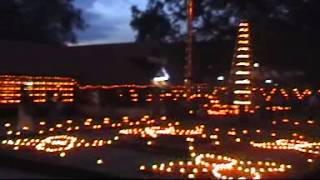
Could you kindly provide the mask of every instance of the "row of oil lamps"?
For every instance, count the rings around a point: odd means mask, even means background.
[[[275,175],[275,173],[283,173],[292,168],[292,165],[283,164],[279,164],[275,162],[265,161],[267,162],[260,161],[254,162],[250,161],[246,161],[240,160],[226,156],[218,155],[210,153],[204,153],[196,154],[194,146],[195,138],[187,137],[186,140],[190,143],[188,148],[191,156],[191,160],[185,161],[180,161],[176,162],[170,161],[168,164],[162,163],[158,165],[153,163],[150,168],[145,165],[140,165],[139,170],[143,172],[170,176],[171,175],[176,177],[179,176],[190,178],[207,178],[230,179],[258,179],[262,178],[262,175]]]
[[[204,165],[208,164],[208,158],[203,154],[197,154],[194,152],[195,146],[190,144],[188,148],[191,152],[191,156],[197,163],[194,162],[190,163],[182,164],[179,170],[180,173],[185,174],[189,177],[197,177],[202,173],[211,173],[211,176],[224,179],[237,178],[233,176],[222,175],[224,171],[238,171],[245,175],[239,177],[256,178],[261,178],[264,172],[282,172],[286,170],[283,166],[277,168],[273,167],[267,168],[259,167],[253,167],[249,168],[243,167],[243,162],[226,156],[219,156],[212,154],[206,155],[213,159],[211,159],[208,167],[199,168],[199,160],[195,160],[200,158],[200,165]],[[61,157],[65,156],[67,151],[75,147],[99,147],[108,144],[112,144],[112,140],[108,140],[108,141],[100,139],[95,140],[91,143],[86,142],[86,140],[71,136],[65,135],[59,135],[55,136],[49,136],[42,140],[38,139],[17,139],[16,141],[10,140],[3,140],[1,144],[14,146],[14,150],[18,150],[20,146],[31,146],[40,151],[53,152],[59,152]],[[218,135],[212,133],[209,137],[204,131],[204,125],[197,126],[194,130],[180,130],[175,128],[181,124],[176,122],[163,126],[149,126],[156,121],[149,120],[149,116],[145,116],[138,121],[134,122],[132,125],[146,125],[148,126],[143,128],[122,129],[118,132],[121,134],[137,134],[144,135],[149,137],[156,138],[160,135],[182,135],[186,136],[191,135],[198,135],[204,138],[208,137],[215,140],[215,145],[220,145],[220,141],[218,141]],[[287,149],[297,150],[303,152],[316,154],[320,153],[316,150],[309,151],[311,150],[306,147],[313,146],[318,150],[320,143],[310,143],[302,141],[289,141],[281,140],[273,144],[269,143],[264,147],[276,145],[280,147],[288,147]],[[125,125],[129,125],[133,122],[126,116],[122,118],[122,123],[111,123],[109,118],[104,118],[102,124],[96,124],[89,118],[84,121],[83,125],[92,129],[101,129],[103,125],[107,125],[112,128],[120,128]],[[170,162],[169,166],[152,166],[153,172],[165,172],[170,173],[177,169]],[[251,142],[251,146],[264,148],[263,145]],[[54,128],[58,129],[64,127],[63,123],[58,123]],[[235,135],[235,128],[227,132],[230,135]],[[259,165],[263,164],[273,166],[274,163],[266,163],[260,162],[256,163]],[[187,137],[188,142],[194,142],[195,138]],[[66,124],[70,125],[75,122],[67,119]],[[167,116],[160,117],[161,121],[167,121]],[[43,121],[38,124],[42,127],[47,124]],[[242,130],[242,134],[248,134],[248,130]],[[97,164],[104,163],[101,159],[97,160]],[[113,140],[115,141],[119,140],[119,136],[115,136]],[[5,127],[8,128],[12,126],[6,122]],[[220,128],[214,128],[214,132],[219,132]],[[146,170],[146,166],[141,166],[140,170]],[[241,142],[241,138],[236,138],[236,142]],[[224,163],[214,161],[218,160],[224,160]],[[148,145],[152,145],[152,141],[148,141]],[[312,159],[308,159],[308,162],[312,162]],[[255,130],[257,133],[262,131]],[[49,132],[55,132],[51,131],[49,127]],[[275,136],[275,132],[274,134],[270,136]],[[151,122],[148,124],[145,122]]]

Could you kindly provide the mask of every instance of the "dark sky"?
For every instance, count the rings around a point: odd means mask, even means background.
[[[75,0],[75,6],[83,11],[83,15],[84,19],[89,26],[85,31],[81,32],[77,32],[78,38],[80,44],[105,44],[109,43],[132,42],[134,39],[134,33],[131,28],[129,24],[131,19],[131,11],[130,9],[132,5],[137,5],[140,9],[144,9],[148,0]]]

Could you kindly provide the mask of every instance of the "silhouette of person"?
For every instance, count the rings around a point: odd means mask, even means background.
[[[50,120],[55,120],[52,118],[56,118],[59,114],[61,111],[63,105],[61,104],[60,103],[61,97],[60,97],[58,92],[56,91],[52,91],[54,92],[50,92],[46,93],[48,94],[48,99],[47,101],[49,105],[50,110],[48,115]]]

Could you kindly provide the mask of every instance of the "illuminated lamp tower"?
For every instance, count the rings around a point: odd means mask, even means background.
[[[235,49],[235,52],[233,58],[230,75],[229,82],[229,95],[231,95],[231,100],[234,105],[239,105],[241,110],[251,107],[253,104],[252,98],[253,76],[253,63],[252,56],[251,41],[250,34],[251,30],[248,22],[243,20],[239,24]]]
[[[192,32],[193,26],[192,21],[193,23],[193,0],[187,0],[187,40],[186,57],[185,76],[184,82],[185,86],[189,89],[191,85],[192,77],[192,52],[193,36]]]

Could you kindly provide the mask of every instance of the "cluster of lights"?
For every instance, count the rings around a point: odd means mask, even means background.
[[[270,106],[272,107],[268,107],[264,108],[267,110],[274,111],[287,111],[291,110],[291,107],[287,106]]]
[[[123,134],[127,135],[131,134],[136,135],[141,135],[141,137],[146,137],[146,135],[147,135],[153,138],[157,138],[160,135],[169,135],[178,136],[176,135],[182,136],[199,135],[203,135],[204,127],[203,125],[199,126],[196,126],[195,129],[176,129],[174,126],[166,127],[155,126],[142,128],[127,129],[123,129],[119,131],[119,134]]]
[[[140,128],[122,129],[118,131],[119,134],[126,135],[134,134],[146,137],[157,138],[162,135],[177,136],[187,136],[186,140],[190,143],[187,148],[190,152],[191,160],[184,161],[155,164],[148,168],[144,165],[140,166],[140,170],[144,172],[151,172],[157,174],[177,177],[198,178],[208,178],[231,179],[241,178],[258,179],[266,177],[275,176],[286,171],[291,168],[291,165],[280,164],[276,162],[265,161],[245,161],[227,156],[219,155],[210,153],[202,154],[197,154],[195,150],[195,141],[198,136],[188,137],[194,135],[198,135],[202,138],[208,138],[214,140],[214,145],[221,145],[217,134],[209,134],[205,133],[204,125],[196,126],[195,129],[176,129],[181,124],[177,121],[172,123],[167,123],[167,126],[149,126],[156,122],[146,115],[137,121],[131,121],[128,116],[122,117],[122,122],[112,123],[110,118],[106,117],[101,124],[95,123],[93,119],[89,118],[85,119],[81,128],[100,129],[105,126],[112,128],[121,128],[124,126],[132,126],[143,125],[144,127]],[[88,148],[99,147],[112,144],[115,141],[119,140],[119,136],[115,136],[114,138],[109,140],[101,139],[96,139],[90,141],[67,135],[57,135],[53,136],[49,136],[43,139],[29,139],[3,140],[1,144],[12,146],[14,150],[18,150],[22,147],[31,147],[36,150],[41,151],[58,154],[62,158],[66,156],[66,152],[72,149],[81,147]],[[250,143],[253,147],[277,150],[281,149],[286,150],[295,150],[310,154],[319,155],[320,143],[310,143],[306,141],[298,140],[289,140],[281,139],[273,143],[256,143],[252,141]],[[76,129],[70,125],[76,121],[71,120],[67,120],[63,123],[59,123],[49,128],[49,133],[59,129],[68,128]],[[226,131],[227,135],[233,136],[237,135],[236,128]],[[240,143],[247,142],[241,140],[239,136],[234,138],[235,142]],[[100,165],[104,164],[103,159],[97,159],[95,164]],[[38,124],[42,129],[47,123],[42,121]],[[240,132],[245,135],[249,134],[249,130],[245,129]],[[150,146],[155,143],[149,139],[145,143]],[[166,121],[169,119],[165,116],[161,116],[160,121]],[[5,122],[4,127],[9,129],[12,125]],[[274,137],[278,135],[274,132],[269,135]],[[220,128],[214,128],[214,132],[219,132]],[[314,121],[309,120],[307,124],[314,124]],[[282,122],[289,122],[289,119],[283,119]],[[309,163],[313,162],[313,159],[308,159]],[[255,131],[260,134],[260,128]],[[212,99],[212,103],[219,102]],[[292,135],[300,137],[297,133]],[[55,129],[50,131],[51,128]]]
[[[158,98],[160,101],[167,100],[177,101],[182,100],[194,100],[197,98],[204,98],[204,100],[211,101],[213,95],[209,94],[200,93],[190,94],[186,94],[182,87],[176,86],[169,86],[169,92],[161,93],[157,95],[153,93],[150,93],[146,95],[145,99],[142,99],[143,96],[136,91],[139,89],[153,88],[155,86],[123,85],[115,85],[113,86],[86,86],[81,89],[86,89],[90,90],[95,89],[101,89],[106,90],[118,88],[129,88],[129,97],[131,100],[131,102],[136,102],[140,101],[151,102]],[[236,98],[233,102],[234,105],[242,106],[246,107],[244,112],[254,113],[254,108],[246,108],[248,107],[252,107],[251,97],[256,88],[245,88],[236,88],[233,90],[233,94],[238,97],[243,97],[241,98]],[[241,110],[230,106],[232,108],[224,108],[224,104],[216,105],[220,103],[216,103],[211,109],[207,109],[209,107],[207,103],[203,105],[207,110],[206,110],[209,115],[239,115],[238,110]],[[260,90],[266,101],[271,101],[272,97],[278,89],[273,88],[268,96],[261,87]],[[265,107],[266,110],[277,111],[281,111],[290,110],[290,107],[278,106]],[[241,83],[237,85],[246,85],[251,86],[251,82],[250,77],[246,79],[239,79],[234,82],[237,83]],[[251,70],[243,70],[239,69],[241,70],[235,71],[235,75],[244,76],[250,75]],[[280,89],[281,95],[288,98],[288,93],[284,89]],[[310,94],[311,91],[307,89],[300,96],[302,97],[300,99],[306,95]],[[73,93],[65,93],[61,95],[64,97],[72,97]],[[45,99],[36,99],[33,101],[40,102],[45,102]],[[74,99],[64,99],[63,102],[72,102]],[[124,98],[124,94],[120,92],[119,97]],[[190,114],[194,114],[194,110],[190,110]],[[37,94],[43,96],[44,93],[39,93]],[[293,92],[299,92],[294,89]],[[218,94],[214,96],[219,97]],[[243,53],[238,55],[244,55]],[[244,57],[239,59],[245,59]],[[14,102],[12,99],[10,102]]]
[[[208,115],[225,116],[228,115],[239,115],[240,111],[239,106],[237,105],[225,105],[217,104],[213,104],[210,109],[207,110]]]
[[[62,135],[58,135],[60,136],[51,136],[44,139],[40,141],[40,143],[35,146],[36,149],[40,151],[44,151],[53,153],[54,152],[67,151],[73,148],[74,147],[76,142],[77,142],[77,138],[72,136]]]
[[[273,173],[284,173],[292,166],[268,161],[245,161],[227,156],[218,155],[213,153],[197,154],[195,150],[195,139],[199,136],[204,139],[208,137],[213,140],[215,146],[221,144],[217,134],[206,134],[204,125],[197,126],[193,129],[179,129],[180,122],[168,123],[164,126],[154,125],[157,121],[146,115],[136,121],[129,120],[128,116],[122,117],[122,122],[111,122],[111,118],[105,117],[102,123],[97,123],[91,118],[86,119],[80,126],[70,126],[75,122],[67,119],[65,123],[59,123],[45,129],[46,122],[41,121],[37,130],[39,135],[46,133],[50,134],[74,131],[81,129],[100,130],[104,128],[112,128],[117,130],[118,135],[138,135],[147,139],[146,143],[150,146],[154,144],[153,139],[163,136],[187,136],[186,141],[190,143],[187,148],[190,152],[191,160],[184,161],[155,164],[148,168],[144,165],[140,166],[140,171],[174,175],[191,178],[247,179],[258,179],[274,175]],[[238,32],[238,40],[232,70],[233,77],[231,91],[235,97],[232,105],[220,104],[219,93],[223,94],[227,87],[217,88],[211,93],[203,93],[199,87],[196,93],[186,93],[184,86],[171,86],[164,92],[146,94],[144,101],[150,102],[155,99],[176,101],[181,100],[205,100],[204,104],[199,105],[206,110],[208,115],[227,116],[240,114],[240,108],[244,107],[244,112],[254,113],[259,106],[253,106],[252,99],[252,94],[259,90],[265,101],[271,101],[279,89],[279,93],[288,100],[289,95],[288,90],[273,88],[268,92],[262,88],[253,88],[252,67],[259,67],[257,63],[253,64],[250,43],[250,31],[248,22],[240,22]],[[30,97],[35,97],[34,102],[46,102],[45,97],[48,91],[58,91],[63,98],[62,102],[73,102],[73,92],[77,84],[72,78],[48,77],[13,76],[0,76],[0,103],[19,103],[21,95],[21,85],[25,85]],[[12,139],[2,140],[2,144],[12,146],[15,151],[22,147],[31,147],[37,150],[52,153],[59,153],[60,157],[65,157],[67,151],[77,147],[89,148],[110,145],[115,141],[119,141],[119,136],[116,136],[112,139],[95,139],[90,141],[67,135],[50,135],[42,139]],[[273,142],[266,142],[258,143],[250,141],[251,146],[258,148],[277,150],[293,150],[314,155],[320,155],[320,143],[301,140],[294,140],[280,139]],[[81,86],[80,90],[108,90],[126,88],[129,94],[125,93],[132,102],[138,102],[142,95],[136,91],[141,90],[149,90],[146,88],[155,88],[158,83],[169,80],[169,75],[164,71],[164,76],[154,78],[155,85],[123,85],[101,86]],[[296,88],[292,90],[292,95],[301,101],[314,92],[308,89],[300,91]],[[23,127],[22,131],[13,132],[10,122],[3,125],[7,130],[7,135],[19,136],[25,131],[29,131],[30,127]],[[238,143],[247,142],[240,139],[234,127],[225,134]],[[279,106],[266,106],[265,110],[278,111],[291,110],[291,107]],[[291,136],[301,139],[305,137],[294,132]],[[99,165],[104,164],[103,160],[99,158],[95,163]],[[272,131],[269,136],[276,137],[278,132]],[[160,121],[167,121],[167,116],[161,116]],[[241,134],[248,135],[249,131],[245,128]],[[123,93],[117,93],[120,98],[125,98]],[[295,127],[301,124],[297,121],[293,121]],[[189,114],[194,114],[196,110],[188,110]],[[314,124],[314,120],[308,120],[307,124]],[[282,123],[288,123],[289,119],[283,119]],[[255,133],[261,133],[261,129],[256,129]],[[222,75],[217,80],[225,80]],[[272,125],[276,125],[278,121],[272,121]],[[220,128],[215,128],[214,132],[219,132]],[[313,162],[313,159],[308,159],[308,162]],[[273,83],[267,79],[266,83]]]
[[[219,155],[208,153],[196,154],[194,146],[195,138],[189,137],[185,140],[191,143],[188,148],[191,156],[191,160],[187,161],[181,161],[175,162],[171,161],[168,163],[154,164],[149,167],[145,165],[140,165],[139,170],[146,173],[149,172],[174,177],[197,178],[207,178],[230,179],[260,179],[264,176],[270,177],[276,173],[283,173],[292,168],[292,165],[282,164],[278,164],[277,162],[263,161],[251,162],[253,161],[246,161],[240,160],[226,156]]]
[[[305,89],[307,90],[302,91],[302,93],[296,88],[293,89],[293,94],[300,100],[301,100],[307,96],[310,96],[312,93],[313,92],[309,89]]]
[[[276,91],[277,93],[279,91],[281,96],[287,100],[288,100],[289,96],[298,100],[302,101],[303,100],[307,97],[313,94],[313,93],[317,93],[317,91],[308,89],[300,90],[297,88],[295,88],[291,90],[286,90],[282,88],[280,89],[276,88],[272,88],[269,93],[264,89],[263,88],[259,88],[260,93],[262,93],[262,95],[265,99],[267,101],[271,101],[272,97],[276,95]],[[290,95],[291,93],[291,96]]]
[[[0,86],[0,103],[4,104],[8,103],[12,104],[21,102],[21,93],[18,92],[22,89],[17,85],[27,84],[26,91],[30,91],[29,96],[32,97],[34,102],[42,103],[47,102],[46,96],[48,91],[58,91],[62,98],[61,102],[73,102],[73,92],[77,83],[72,78],[45,77],[17,76],[0,76],[4,78],[0,83],[3,87]],[[250,55],[243,52],[249,51],[251,47],[240,47],[237,49],[239,52],[236,57],[243,60],[243,61],[234,63],[238,70],[234,71],[235,75],[247,77],[235,81],[235,84],[251,86],[251,79],[247,76],[251,75],[251,70],[246,68],[242,69],[239,67],[246,66],[251,67],[252,62],[242,62],[246,60],[250,59]],[[181,97],[191,99],[197,98],[205,94],[197,94],[187,95],[183,89],[183,86],[170,86],[171,92],[172,96],[167,96],[166,93],[159,94],[161,98],[160,101],[165,97],[172,97],[172,101],[177,101]],[[249,88],[236,88],[233,92],[234,95],[243,97],[248,100],[239,99],[235,98],[234,104],[242,106],[252,105],[250,98],[253,91]],[[105,90],[120,88],[131,88],[131,90],[140,89],[153,88],[156,86],[150,85],[114,85],[112,86],[84,86],[79,89],[86,90],[100,89]],[[313,93],[319,92],[308,89],[300,90],[296,88],[292,90],[293,94],[298,100],[302,100]],[[268,96],[264,91],[263,95],[266,101],[271,101],[272,97],[276,93],[276,88],[273,88]],[[140,96],[134,97],[137,93],[133,92],[130,96],[132,102],[138,102]],[[284,89],[280,89],[281,96],[288,98],[289,94]],[[153,101],[154,94],[148,94],[145,100],[147,102]],[[123,93],[118,95],[122,97]],[[242,39],[247,37],[241,36]]]
[[[22,147],[33,147],[35,150],[42,151],[49,153],[59,153],[60,158],[61,157],[65,157],[66,153],[66,151],[70,151],[71,149],[83,147],[88,148],[97,147],[101,147],[107,145],[112,145],[113,141],[117,141],[120,139],[119,136],[116,136],[112,139],[107,140],[103,139],[95,139],[90,142],[90,141],[84,139],[80,139],[76,137],[67,135],[57,135],[55,136],[50,136],[43,139],[27,139],[29,138],[22,139],[18,139],[14,140],[10,139],[6,140],[2,140],[2,145],[6,145],[13,146],[13,150],[18,150]]]
[[[297,126],[304,125],[307,129],[307,126],[311,127],[315,125],[315,121],[314,120],[300,121],[295,120],[291,120],[284,118],[286,119],[283,119],[280,121],[273,120],[272,123],[274,125],[279,124],[290,125]],[[297,133],[294,133],[292,134],[295,138]]]
[[[241,104],[232,104],[234,105],[222,104],[220,102],[217,98],[219,90],[214,90],[212,93],[212,95],[208,96],[207,97],[210,103],[210,107],[209,104],[204,104],[202,107],[206,109],[208,115],[215,116],[235,116],[239,115],[241,111],[240,110],[241,106],[239,105],[243,105],[247,102],[243,101],[240,101]],[[256,108],[257,109],[261,107],[257,106],[253,107],[248,106],[244,106],[244,112],[249,113],[254,113]],[[240,94],[250,93],[251,95],[251,90],[236,90],[235,92],[239,93]],[[251,104],[251,101],[249,101],[248,104]]]
[[[26,86],[24,90],[28,92],[29,97],[32,97],[33,103],[43,103],[47,101],[46,96],[48,92],[58,92],[62,97],[61,101],[66,103],[73,102],[73,92],[75,88],[78,84],[75,80],[71,78],[57,77],[46,77],[38,76],[40,77],[26,76],[11,76],[5,75],[0,77],[0,104],[13,104],[20,103],[22,94],[21,93],[21,86],[24,85]]]
[[[125,99],[129,98],[131,102],[143,102],[143,101],[147,102],[151,102],[155,100],[155,99],[160,101],[169,100],[176,101],[180,100],[189,99],[199,98],[203,96],[203,94],[200,94],[200,93],[188,95],[183,89],[179,89],[175,87],[169,87],[172,88],[167,91],[168,92],[158,93],[160,94],[155,93],[151,94],[152,93],[145,93],[141,94],[137,92],[139,88],[135,89],[134,88],[128,89],[128,94],[120,93],[117,96],[121,98],[121,99]],[[124,96],[127,95],[128,97]]]
[[[92,118],[88,118],[83,121],[83,126],[75,125],[71,125],[75,122],[72,120],[67,120],[63,123],[58,123],[51,127],[45,127],[46,123],[45,121],[41,121],[39,122],[39,126],[37,131],[39,135],[43,135],[47,133],[52,134],[50,133],[60,132],[58,133],[67,132],[74,132],[83,129],[99,130],[103,128],[123,128],[123,126],[132,126],[145,125],[149,126],[155,123],[155,119],[150,119],[150,115],[144,115],[143,117],[136,121],[131,120],[130,121],[128,116],[123,116],[122,118],[122,122],[112,122],[110,118],[108,117],[103,118],[103,119],[102,123],[95,123]],[[24,135],[19,131],[14,132],[11,128],[11,124],[6,122],[3,126],[7,129],[6,130],[7,135],[12,135],[19,136]],[[29,132],[30,128],[26,126],[21,128],[25,132]],[[168,117],[164,116],[160,116],[160,121],[166,121]],[[175,122],[175,125],[179,125],[179,122]],[[170,127],[173,124],[169,123]]]
[[[129,84],[125,84],[123,85],[95,85],[97,86],[90,85],[80,86],[79,88],[82,90],[102,90],[119,89],[125,88],[136,89],[144,89],[157,87],[154,85],[143,85]],[[184,88],[184,86],[178,85],[176,86],[170,86],[173,88]]]
[[[159,93],[139,93],[137,92],[139,91],[137,90],[151,88],[146,91],[153,90],[151,89],[155,87],[153,86],[147,86],[129,85],[125,85],[103,86],[88,86],[81,88],[84,90],[93,90],[97,89],[106,90],[111,90],[115,88],[129,88],[127,93],[123,91],[117,95],[117,96],[121,98],[121,100],[128,99],[132,102],[151,102],[155,100],[163,101],[166,100],[178,101],[182,100],[194,100],[198,98],[210,99],[211,95],[209,94],[199,93],[200,92],[202,88],[207,88],[206,84],[197,84],[199,85],[194,85],[195,91],[196,89],[198,93],[195,93],[187,94],[183,86],[171,86],[166,89],[166,92]]]
[[[249,22],[240,22],[238,30],[238,36],[235,54],[234,59],[232,64],[231,77],[232,85],[231,91],[233,95],[233,104],[245,107],[249,107],[252,106],[252,98],[251,100],[252,94],[251,90],[252,88],[252,79],[253,81],[252,74],[253,70],[250,43],[250,37]]]
[[[297,140],[291,139],[293,140],[284,139],[280,139],[273,142],[264,142],[260,143],[252,142],[250,143],[253,147],[267,149],[286,150],[295,150],[301,152],[310,154],[319,155],[320,153],[319,148],[320,150],[320,143],[318,142],[313,142],[311,143],[307,141]]]
[[[307,120],[307,122],[306,123],[310,125],[316,124],[315,123],[315,121],[313,120]],[[292,124],[296,126],[301,124],[300,123],[299,121],[292,121],[291,120]],[[282,121],[280,122],[284,123],[288,123],[291,121],[289,119],[282,119]]]

